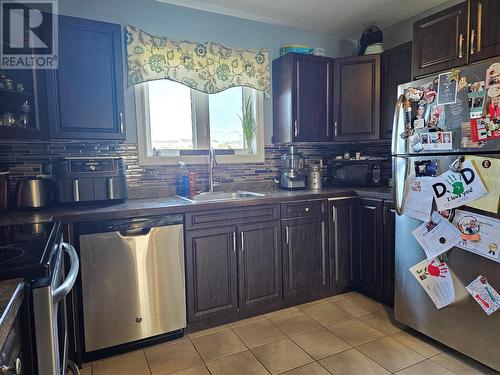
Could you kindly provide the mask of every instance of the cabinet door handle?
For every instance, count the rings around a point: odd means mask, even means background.
[[[473,55],[475,53],[474,48],[475,32],[474,28],[473,30],[472,28],[471,35],[471,40],[470,38],[471,42],[470,42],[471,44],[470,55]]]
[[[240,232],[241,246],[241,250],[243,253],[244,249],[244,232],[242,232],[244,231]]]
[[[334,205],[332,208],[332,223],[335,223],[336,221],[336,216],[337,216],[336,212],[336,208]]]
[[[336,121],[334,124],[334,136],[337,137],[338,131],[338,124]]]
[[[459,39],[459,58],[462,59],[463,57],[463,43],[464,39],[463,34],[460,34]]]
[[[120,132],[123,133],[124,133],[124,117],[122,112],[119,113],[120,119]]]
[[[299,124],[297,120],[295,120],[294,123],[294,136],[297,137],[298,137],[299,133],[300,133],[299,128]]]
[[[111,199],[115,199],[114,186],[114,179],[113,177],[109,177],[107,180],[107,188],[108,198]]]
[[[236,232],[233,232],[233,252],[236,252]]]
[[[289,228],[287,225],[285,228],[286,239],[286,243],[288,246],[289,242]]]
[[[478,12],[477,16],[478,20],[477,29],[477,48],[476,52],[478,53],[480,52],[482,47],[481,48],[482,40],[481,42],[482,36],[482,26],[483,6],[481,2],[478,2],[477,6],[478,8]]]
[[[76,202],[80,201],[79,188],[79,181],[78,179],[74,179],[72,184],[73,190],[73,200]]]
[[[310,208],[308,207],[306,207],[304,208],[305,212],[309,212]]]

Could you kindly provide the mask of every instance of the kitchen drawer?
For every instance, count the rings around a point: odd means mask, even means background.
[[[187,213],[185,216],[185,229],[190,230],[208,228],[227,225],[275,220],[279,220],[280,217],[278,205],[262,205],[264,206],[241,207],[230,209],[225,209]]]
[[[326,200],[311,200],[309,201],[302,201],[287,203],[283,203],[281,206],[281,217],[284,219],[304,217],[315,217],[322,216],[326,214]]]

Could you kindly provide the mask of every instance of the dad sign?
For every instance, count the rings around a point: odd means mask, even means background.
[[[488,192],[481,179],[470,160],[463,162],[463,168],[458,172],[448,171],[435,178],[432,187],[438,211],[455,208],[466,204],[482,197],[488,193]]]

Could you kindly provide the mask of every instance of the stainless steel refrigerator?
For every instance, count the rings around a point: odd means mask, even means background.
[[[500,159],[500,139],[490,139],[485,142],[473,143],[470,134],[470,118],[469,97],[475,95],[469,95],[468,88],[458,91],[456,104],[445,105],[439,119],[439,128],[452,134],[452,145],[446,149],[428,150],[420,150],[420,145],[413,146],[414,139],[400,137],[407,123],[417,125],[416,133],[424,134],[429,131],[427,124],[415,122],[419,110],[414,104],[412,114],[404,95],[406,88],[436,88],[436,75],[399,86],[393,128],[392,151],[394,191],[394,199],[398,214],[396,218],[395,275],[395,318],[408,326],[500,372],[500,310],[488,317],[464,287],[480,275],[485,276],[493,287],[500,292],[500,263],[456,247],[450,250],[447,254],[449,268],[452,272],[456,297],[453,303],[438,310],[414,276],[408,269],[426,258],[423,250],[411,233],[422,222],[401,214],[406,176],[415,169],[415,161],[438,160],[438,174],[444,173],[459,156],[474,155]],[[456,78],[466,77],[468,84],[485,81],[487,69],[494,63],[500,62],[500,58],[460,68],[460,76]],[[462,207],[462,209],[498,219],[499,214]],[[422,117],[427,121],[436,120],[431,118],[432,114],[424,113]],[[486,103],[483,114],[487,114],[489,110]],[[428,135],[422,138],[429,142]],[[430,110],[426,108],[421,113]]]

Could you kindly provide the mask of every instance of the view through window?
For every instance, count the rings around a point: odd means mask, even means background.
[[[245,145],[241,122],[243,105],[250,96],[255,95],[254,90],[238,87],[231,88],[216,94],[206,94],[192,90],[184,85],[167,80],[160,80],[147,83],[150,138],[150,145],[154,152],[160,154],[164,151],[173,150],[189,150],[206,149],[210,146],[216,149],[222,149],[245,150]]]

